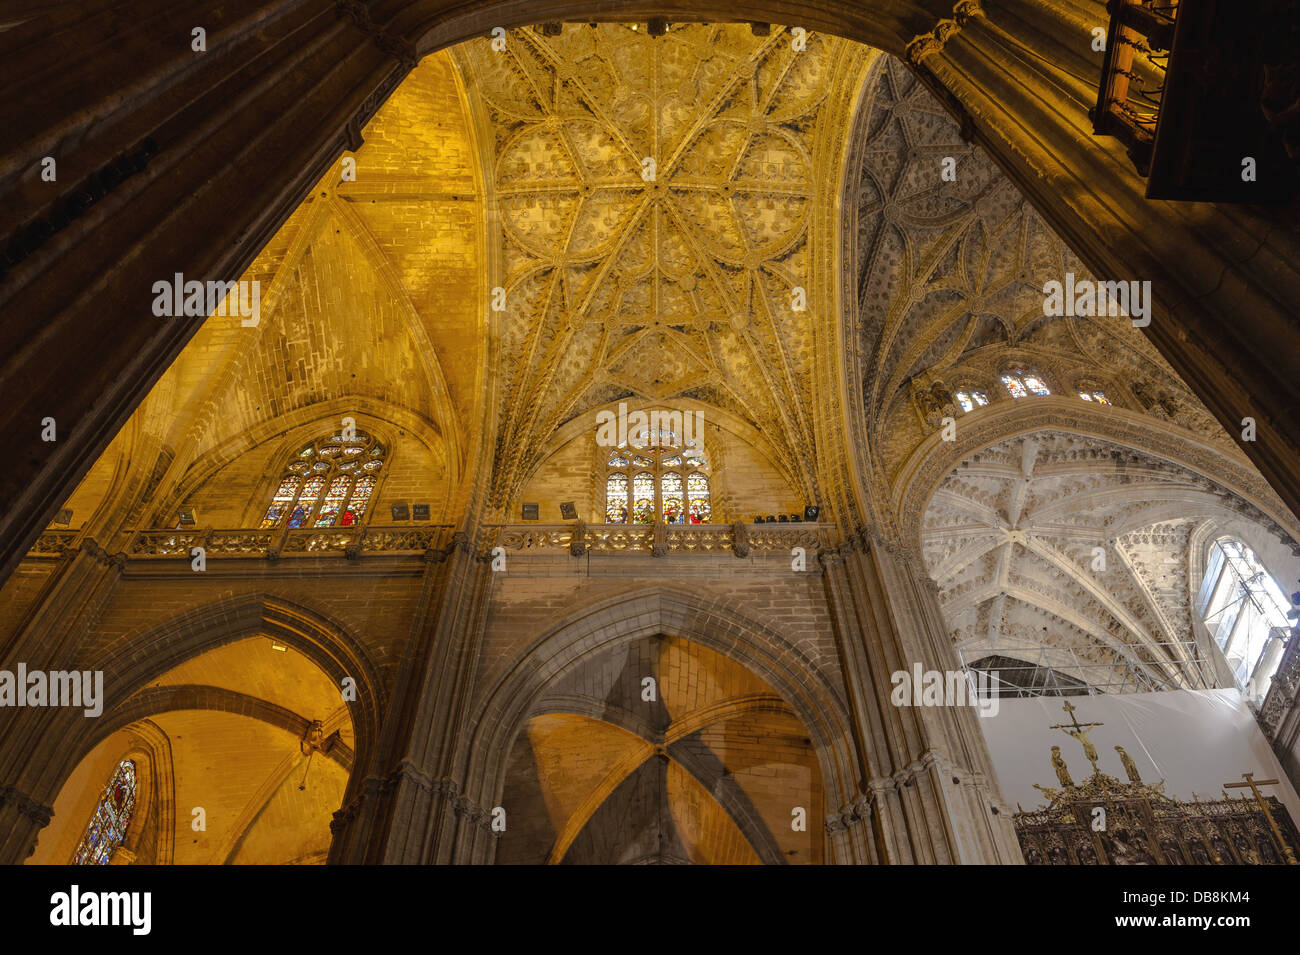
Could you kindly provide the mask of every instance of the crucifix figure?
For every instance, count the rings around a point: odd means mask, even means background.
[[[1100,722],[1092,722],[1080,724],[1074,714],[1075,708],[1067,699],[1062,707],[1071,717],[1071,725],[1059,724],[1048,727],[1054,729],[1060,729],[1080,743],[1084,750],[1085,756],[1091,764],[1095,775],[1099,774],[1098,759],[1098,754],[1094,745],[1088,738],[1087,731],[1091,728],[1104,725]]]
[[[1253,773],[1243,773],[1244,782],[1239,782],[1224,784],[1224,789],[1231,788],[1250,788],[1272,831],[1283,851],[1288,864],[1293,865],[1298,864],[1295,853],[1285,839],[1260,791],[1259,787],[1280,784],[1278,779],[1253,780]]]

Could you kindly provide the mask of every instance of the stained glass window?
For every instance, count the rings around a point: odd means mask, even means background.
[[[708,463],[702,450],[693,439],[685,448],[676,432],[666,429],[658,429],[649,433],[630,434],[627,443],[609,451],[606,457],[605,522],[611,523],[653,524],[657,519],[668,523],[707,523],[711,521],[711,508]]]
[[[660,429],[647,429],[642,432],[636,432],[629,435],[629,443],[633,449],[640,451],[647,448],[656,449],[680,448],[682,442],[676,433],[670,430],[660,428]]]
[[[987,394],[984,391],[976,389],[958,390],[955,396],[959,404],[962,408],[964,412],[970,412],[976,407],[986,406],[988,402]]]
[[[340,433],[317,441],[301,449],[288,464],[260,526],[264,528],[287,526],[291,528],[314,527],[355,526],[365,513],[385,458],[385,448],[363,431],[345,435]]]
[[[1031,394],[1045,396],[1050,394],[1050,390],[1042,377],[1036,372],[1017,367],[1009,370],[1001,376],[1001,380],[1013,398],[1022,398]]]
[[[649,524],[654,522],[655,516],[655,482],[654,475],[648,472],[637,472],[633,478],[633,500],[632,523]]]
[[[675,471],[668,471],[662,474],[660,481],[662,509],[662,513],[665,523],[684,523],[686,515],[683,496],[683,483],[681,474]]]
[[[687,482],[689,509],[689,521],[693,524],[710,522],[711,510],[708,479],[706,475],[700,472],[693,472],[688,477]]]
[[[124,840],[135,806],[137,790],[137,771],[135,763],[130,760],[124,760],[120,764],[102,795],[74,856],[73,865],[107,865],[114,851]]]
[[[607,477],[606,500],[606,523],[627,523],[628,517],[628,478],[626,474],[619,472],[612,472]]]
[[[328,491],[320,508],[315,521],[315,527],[329,527],[335,524],[342,503],[347,494],[351,482],[347,476],[340,476],[331,481]]]
[[[1105,405],[1112,405],[1104,391],[1097,389],[1091,389],[1081,388],[1077,393],[1081,399]]]
[[[356,481],[348,504],[344,511],[340,522],[341,526],[354,526],[364,514],[371,493],[376,483],[376,479],[371,476],[364,476]]]

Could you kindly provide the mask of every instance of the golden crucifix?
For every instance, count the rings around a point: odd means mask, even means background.
[[[1084,749],[1085,755],[1092,765],[1095,775],[1099,774],[1098,759],[1098,754],[1094,745],[1088,738],[1087,731],[1091,728],[1104,725],[1100,722],[1092,722],[1080,724],[1074,714],[1075,708],[1067,699],[1064,703],[1063,710],[1071,716],[1071,725],[1059,724],[1048,727],[1054,729],[1060,729],[1080,743]]]
[[[1259,789],[1259,786],[1278,785],[1280,781],[1276,779],[1260,780],[1253,780],[1253,773],[1243,773],[1244,782],[1223,784],[1225,789],[1230,788],[1250,788],[1257,802],[1283,851],[1288,864],[1297,865],[1297,859],[1294,852],[1284,837]]]

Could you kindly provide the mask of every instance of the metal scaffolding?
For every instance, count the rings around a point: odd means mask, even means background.
[[[1205,689],[1216,687],[1213,665],[1193,640],[1173,643],[1143,643],[1141,648],[1164,657],[1157,663],[1146,663],[1133,658],[1134,647],[1101,647],[1095,644],[1077,647],[1003,647],[985,646],[958,648],[962,667],[969,673],[987,672],[990,686],[998,697],[1062,696],[1144,692],[1179,689]]]

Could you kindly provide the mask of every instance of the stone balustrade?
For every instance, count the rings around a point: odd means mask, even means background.
[[[810,523],[769,524],[621,525],[574,524],[528,524],[484,525],[477,549],[486,558],[499,546],[508,551],[579,555],[584,553],[711,554],[731,553],[739,557],[766,552],[789,553],[793,547],[803,547],[810,557],[833,542],[834,525]],[[411,555],[443,550],[450,544],[454,528],[449,525],[376,525],[350,528],[226,529],[199,528],[137,531],[128,537],[119,557],[132,561],[191,556],[194,548],[203,548],[207,558],[272,559],[317,556]],[[46,530],[28,554],[29,559],[65,558],[84,550],[100,555],[106,551],[76,530]]]

